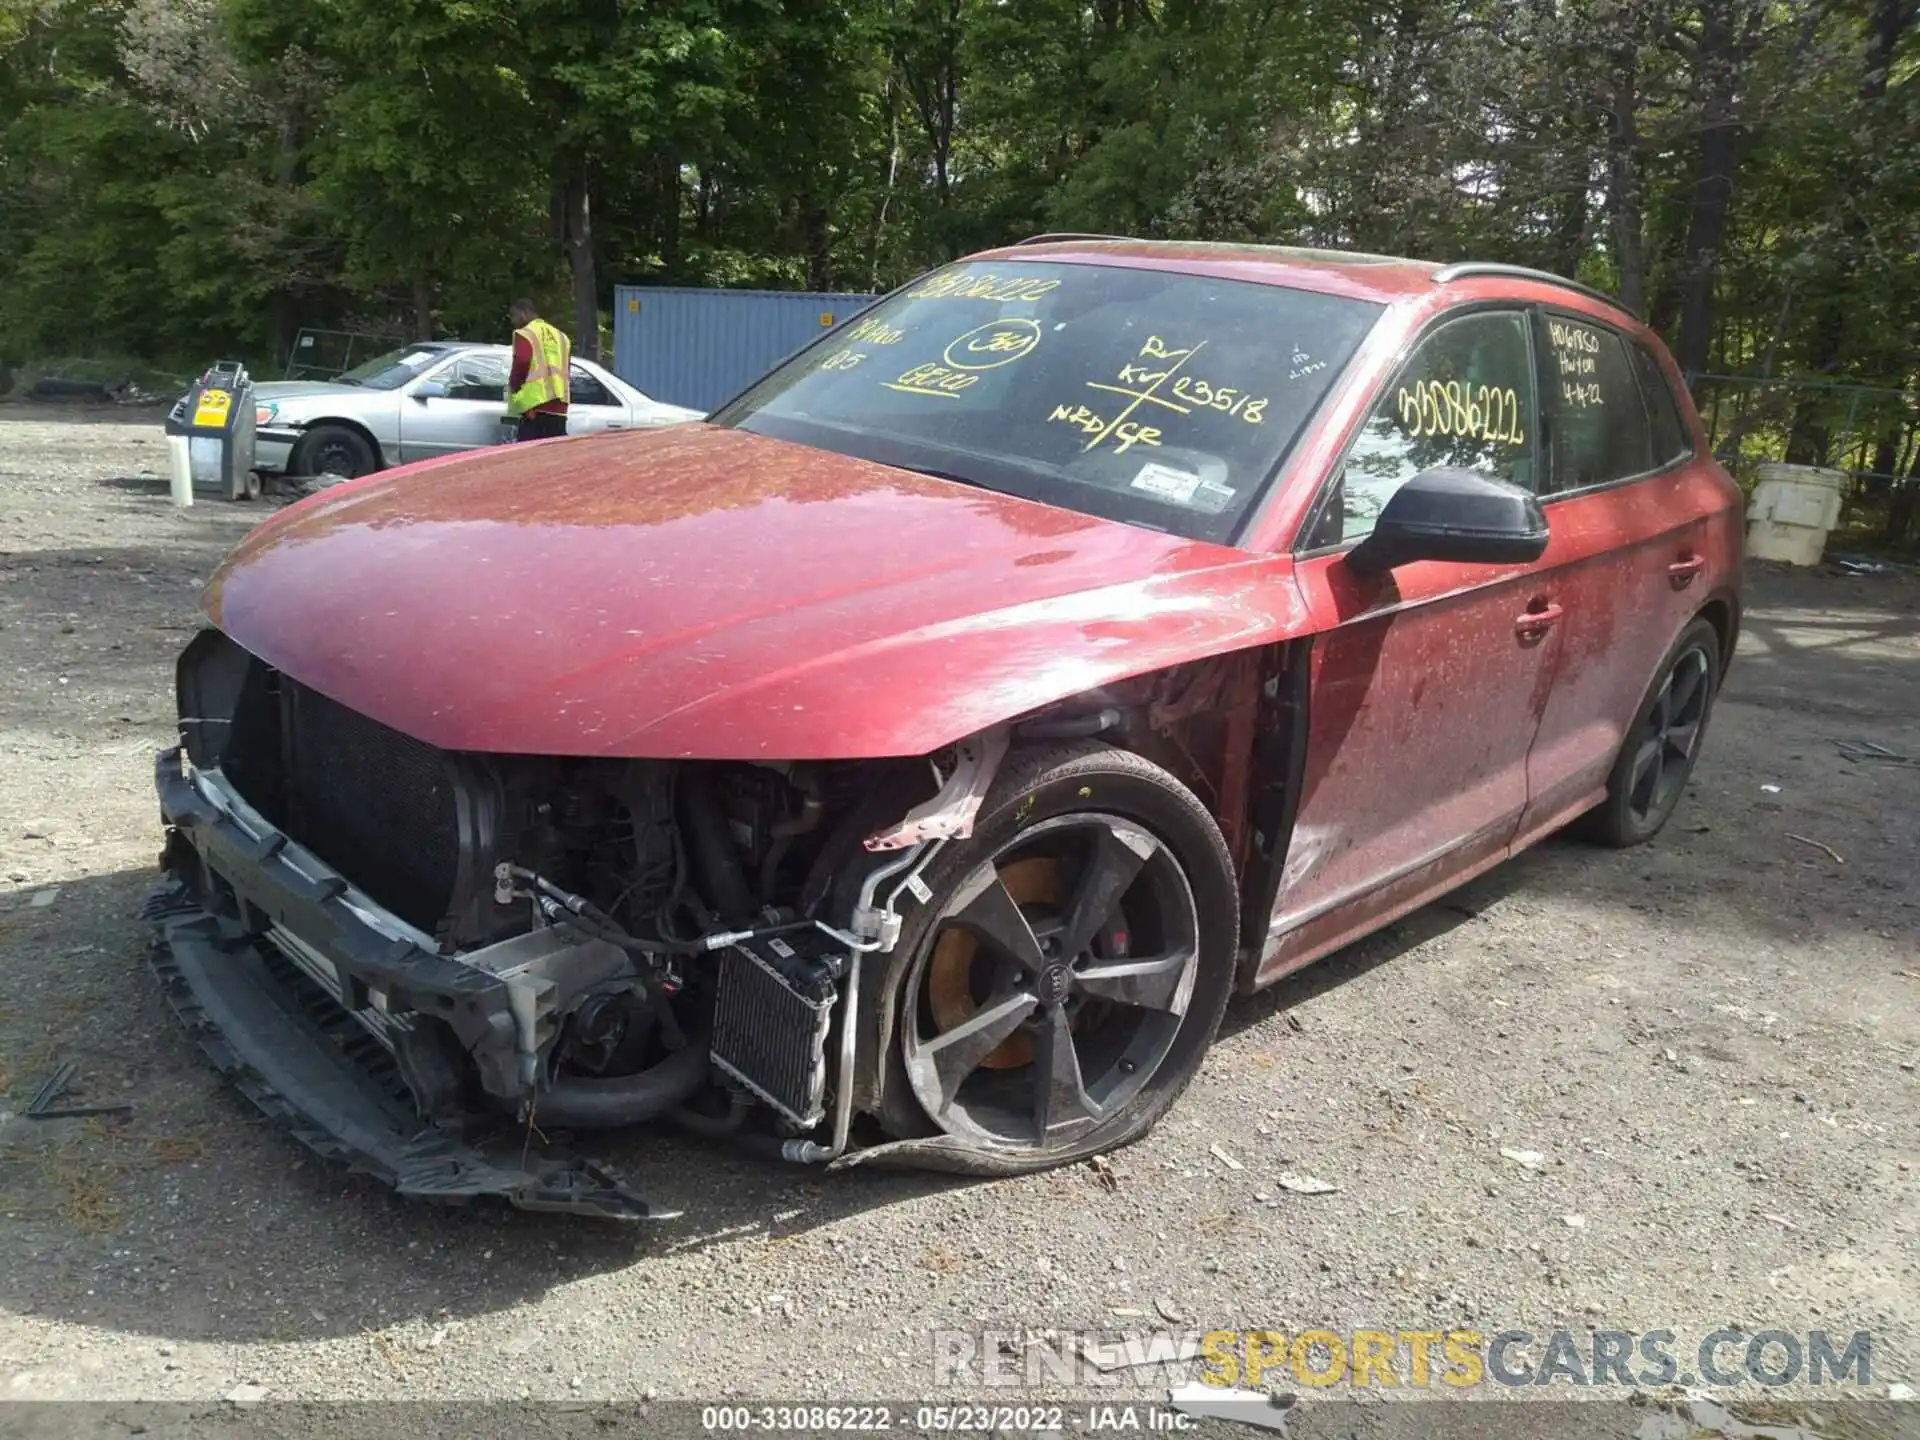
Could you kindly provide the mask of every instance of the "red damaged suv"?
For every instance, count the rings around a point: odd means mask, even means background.
[[[975,256],[918,279],[798,354],[701,424],[473,451],[348,483],[295,504],[249,535],[209,584],[205,629],[179,659],[180,746],[158,760],[168,878],[150,902],[158,974],[213,1058],[302,1140],[411,1194],[643,1219],[664,1213],[561,1137],[656,1119],[808,1164],[883,1161],[977,1173],[1032,1171],[1132,1142],[1172,1105],[1201,1062],[1228,1002],[1382,925],[1572,821],[1612,846],[1656,834],[1683,791],[1740,624],[1740,504],[1658,339],[1602,295],[1540,272],[1335,253],[1059,235]]]

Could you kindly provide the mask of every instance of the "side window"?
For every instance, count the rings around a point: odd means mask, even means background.
[[[1688,454],[1691,444],[1686,425],[1682,419],[1666,372],[1651,351],[1637,341],[1630,345],[1630,352],[1639,376],[1649,421],[1653,464],[1657,468],[1666,466]]]
[[[509,371],[507,363],[502,357],[485,354],[460,357],[443,375],[449,398],[476,401],[504,401],[504,393]]]
[[[1604,327],[1555,314],[1543,314],[1538,318],[1545,402],[1551,437],[1551,461],[1544,492],[1551,493],[1580,489],[1646,473],[1654,468],[1646,408],[1622,338]]]
[[[570,367],[570,405],[615,406],[620,403],[598,379],[577,363]]]
[[[1466,467],[1534,490],[1537,452],[1533,373],[1524,317],[1516,313],[1491,312],[1465,316],[1447,323],[1426,338],[1402,372],[1389,384],[1361,431],[1307,541],[1308,547],[1358,541],[1368,535],[1390,496],[1421,471],[1437,467]]]

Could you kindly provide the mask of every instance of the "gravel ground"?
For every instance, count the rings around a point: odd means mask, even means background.
[[[867,1397],[933,1393],[933,1330],[1117,1328],[1307,1328],[1674,1330],[1684,1348],[1719,1326],[1873,1332],[1872,1393],[1912,1379],[1920,1344],[1920,1115],[1913,1062],[1920,1057],[1920,768],[1845,761],[1835,739],[1920,753],[1920,583],[1757,572],[1742,649],[1689,798],[1659,843],[1624,854],[1555,841],[1254,1000],[1237,1002],[1196,1085],[1154,1136],[1096,1168],[991,1183],[780,1168],[680,1138],[641,1133],[609,1148],[633,1181],[685,1218],[639,1231],[487,1208],[448,1211],[398,1202],[373,1183],[313,1164],[225,1086],[178,1029],[143,966],[137,910],[159,848],[149,755],[170,738],[172,658],[194,627],[198,584],[272,503],[167,505],[157,416],[78,416],[0,407],[0,815],[0,1398],[212,1401],[250,1383],[276,1399]],[[131,1101],[125,1122],[20,1119],[46,1070],[72,1059],[79,1099]],[[1282,1171],[1339,1186],[1323,1196],[1281,1189]],[[1538,1151],[1537,1170],[1502,1154]]]

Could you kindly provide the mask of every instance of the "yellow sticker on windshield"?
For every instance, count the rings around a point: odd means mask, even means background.
[[[203,391],[196,407],[193,423],[195,427],[224,428],[231,407],[232,399],[230,392],[223,389],[208,389]]]

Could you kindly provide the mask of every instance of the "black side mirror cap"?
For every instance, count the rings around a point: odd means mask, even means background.
[[[1390,496],[1370,534],[1348,553],[1347,564],[1359,574],[1378,574],[1408,563],[1426,560],[1467,564],[1528,564],[1545,552],[1549,537],[1548,523],[1535,495],[1520,487],[1462,467],[1438,467],[1420,472]]]

